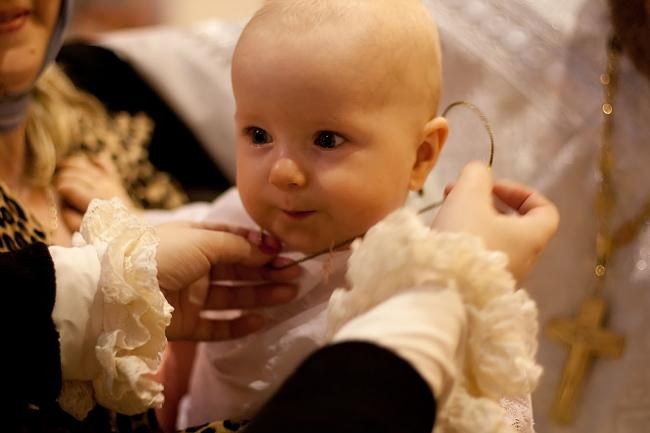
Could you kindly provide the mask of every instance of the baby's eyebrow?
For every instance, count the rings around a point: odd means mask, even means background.
[[[358,126],[358,122],[359,116],[357,110],[345,110],[345,113],[329,112],[322,120],[323,123],[331,123],[340,127],[344,127],[345,128]]]

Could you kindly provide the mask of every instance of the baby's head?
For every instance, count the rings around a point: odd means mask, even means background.
[[[437,32],[431,17],[418,0],[269,0],[247,26],[239,41],[233,60],[233,85],[236,104],[237,150],[237,183],[244,206],[256,223],[283,241],[289,248],[305,252],[313,252],[362,234],[392,211],[403,205],[409,192],[420,190],[437,158],[447,134],[447,122],[436,116],[441,83],[441,62]]]

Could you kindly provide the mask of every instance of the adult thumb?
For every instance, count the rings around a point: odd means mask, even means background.
[[[474,202],[480,202],[484,204],[491,204],[493,184],[492,174],[490,168],[481,162],[474,161],[466,165],[463,169],[453,188],[449,193],[447,199],[452,199],[456,196],[465,197],[471,197]]]
[[[223,264],[239,264],[245,266],[254,267],[261,266],[270,262],[274,256],[263,253],[257,246],[252,244],[246,239],[238,235],[228,232],[203,229],[196,229],[199,235],[199,246],[201,250],[212,265]]]

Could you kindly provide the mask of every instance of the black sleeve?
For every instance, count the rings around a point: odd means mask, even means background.
[[[16,410],[23,409],[28,403],[37,406],[54,401],[58,397],[61,386],[61,370],[58,334],[52,319],[56,291],[54,265],[46,245],[38,243],[17,251],[8,253],[0,253],[0,270],[4,309],[1,321],[4,336],[9,340],[3,345],[8,351],[4,358],[8,366],[5,376],[10,389],[3,387],[3,393],[7,396]]]
[[[288,380],[246,428],[245,433],[431,433],[435,421],[436,405],[434,397],[427,384],[410,364],[390,351],[368,343],[350,342],[325,347],[308,358]]]

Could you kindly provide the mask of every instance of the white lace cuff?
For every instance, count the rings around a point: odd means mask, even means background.
[[[94,377],[65,383],[59,401],[62,408],[79,419],[83,419],[96,401],[104,407],[127,415],[140,413],[151,407],[160,406],[163,402],[162,385],[154,381],[152,376],[158,369],[166,343],[165,330],[170,322],[172,309],[159,289],[155,259],[158,241],[153,229],[131,214],[116,198],[110,201],[95,200],[91,203],[82,223],[80,231],[74,238],[75,247],[93,246],[95,250],[101,267],[97,295],[104,301],[98,303],[100,311],[95,311],[90,317],[102,317],[94,349],[98,368]]]
[[[332,336],[348,321],[380,304],[397,293],[427,286],[457,290],[462,300],[467,320],[463,342],[464,361],[454,369],[462,374],[455,381],[448,399],[442,402],[436,427],[436,432],[511,432],[512,428],[499,402],[502,397],[527,395],[535,388],[542,369],[535,361],[538,327],[536,305],[524,290],[515,291],[515,280],[506,269],[507,259],[504,253],[487,251],[479,238],[459,233],[438,233],[423,225],[413,211],[402,209],[392,214],[371,229],[364,238],[354,243],[347,274],[352,290],[338,289],[331,298],[328,313],[328,335]],[[425,340],[421,342],[423,349],[432,343]],[[392,347],[399,353],[399,347]]]

